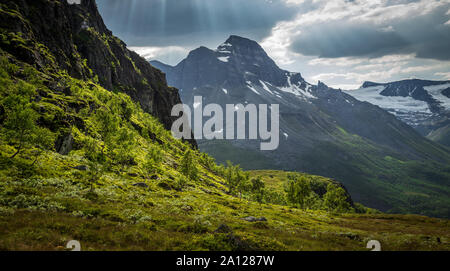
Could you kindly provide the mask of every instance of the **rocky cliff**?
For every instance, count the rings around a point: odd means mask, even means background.
[[[170,128],[174,119],[170,117],[170,112],[173,105],[181,102],[176,89],[167,86],[164,74],[150,65],[135,53],[126,49],[126,44],[112,34],[105,25],[97,9],[95,0],[70,1],[62,0],[2,0],[0,12],[2,19],[0,23],[0,48],[13,55],[19,60],[33,65],[40,70],[52,73],[65,71],[71,76],[78,79],[98,81],[100,85],[109,90],[123,92],[139,103],[144,110],[159,118],[166,128]],[[49,83],[57,86],[57,81]]]

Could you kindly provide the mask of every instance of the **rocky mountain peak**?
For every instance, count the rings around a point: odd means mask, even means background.
[[[225,42],[223,45],[225,45],[227,44],[234,48],[241,48],[239,49],[247,48],[247,50],[251,50],[254,51],[258,50],[263,51],[262,47],[255,41],[251,40],[250,39],[234,35],[231,35]]]

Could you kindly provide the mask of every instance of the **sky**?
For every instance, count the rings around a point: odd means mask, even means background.
[[[332,87],[346,89],[357,89],[364,81],[387,82],[413,78],[436,80],[450,80],[450,0],[189,0],[97,0],[97,4],[107,26],[132,49],[148,59],[159,60],[173,66],[186,57],[190,50],[203,46],[214,48],[221,44],[231,35],[238,35],[252,39],[260,43],[270,57],[274,59],[281,68],[294,72],[300,72],[311,83],[323,82]]]

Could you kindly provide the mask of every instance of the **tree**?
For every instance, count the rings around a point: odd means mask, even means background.
[[[16,88],[12,89],[10,94],[2,102],[5,111],[6,119],[3,126],[3,132],[10,143],[16,144],[16,152],[9,158],[14,158],[25,148],[37,147],[39,150],[33,164],[34,165],[40,155],[41,155],[43,151],[51,149],[54,144],[54,135],[47,129],[39,127],[36,122],[37,122],[39,116],[36,111],[32,108],[33,104],[31,101],[32,97],[35,92],[32,86],[23,82],[19,82]]]
[[[225,171],[225,175],[226,185],[228,189],[230,194],[232,194],[234,190],[235,185],[234,182],[234,168],[233,164],[229,161],[226,162],[227,165]]]
[[[263,202],[265,191],[265,184],[260,176],[257,177],[252,179],[251,182],[251,191],[255,198],[257,202],[261,204]]]
[[[34,137],[33,142],[36,146],[38,149],[35,159],[32,164],[33,165],[36,163],[41,154],[45,151],[50,150],[54,147],[55,137],[53,133],[47,129],[43,128],[37,127],[34,132]]]
[[[240,197],[242,197],[242,193],[248,190],[247,188],[248,186],[247,184],[249,179],[248,174],[245,174],[239,165],[234,165],[229,161],[227,161],[227,166],[225,170],[225,175],[226,185],[228,189],[230,194],[234,194],[239,193]]]
[[[135,163],[134,157],[135,137],[132,132],[131,132],[125,127],[120,127],[114,136],[115,137],[111,137],[112,140],[108,142],[108,149],[111,149],[112,158],[114,161],[122,166],[122,171],[127,165],[131,165]]]
[[[180,170],[184,176],[185,175],[188,179],[193,180],[197,180],[198,178],[198,170],[196,166],[195,158],[191,149],[188,148],[184,154],[182,158],[180,166]]]
[[[239,198],[242,199],[243,193],[244,193],[249,190],[249,178],[248,174],[244,173],[242,169],[241,169],[239,165],[236,165],[234,168],[234,178],[235,189],[238,194],[239,194]]]
[[[311,194],[311,190],[310,186],[309,181],[306,177],[294,175],[290,175],[292,176],[288,176],[289,180],[287,186],[285,190],[287,194],[287,198],[288,202],[301,208],[305,208],[305,204],[306,200],[309,196]]]
[[[352,208],[347,200],[347,195],[345,191],[342,187],[337,186],[330,183],[327,187],[327,192],[324,196],[324,206],[330,211],[339,212],[339,213],[348,211]]]
[[[10,142],[14,142],[17,144],[16,151],[10,158],[16,157],[24,147],[33,143],[34,136],[34,132],[36,128],[36,124],[37,116],[36,112],[28,106],[19,104],[13,107],[7,114],[7,119],[4,126],[6,135]]]
[[[148,172],[148,173],[152,174],[156,173],[157,170],[159,165],[163,162],[163,154],[161,150],[158,146],[154,145],[152,145],[152,146],[148,153],[147,152],[146,160],[144,166]]]

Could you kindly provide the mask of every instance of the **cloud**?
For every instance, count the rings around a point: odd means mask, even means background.
[[[293,41],[291,48],[294,51],[309,56],[317,56],[321,58],[331,58],[355,56],[371,56],[376,57],[385,55],[391,53],[397,53],[402,51],[410,43],[401,36],[395,32],[376,29],[366,25],[360,25],[344,22],[337,25],[330,23],[322,24],[311,26]]]
[[[308,80],[314,83],[318,81],[324,82],[328,85],[335,88],[350,89],[355,89],[355,86],[359,86],[365,81],[388,82],[412,78],[435,80],[443,80],[447,78],[450,65],[450,61],[441,61],[430,59],[417,59],[414,54],[404,55],[391,55],[375,58],[350,57],[340,58],[320,58],[307,61],[304,70],[309,71],[303,76]]]
[[[165,46],[172,45],[190,47],[202,45],[208,46],[221,43],[231,34],[238,34],[247,36],[254,39],[259,40],[269,35],[271,30],[279,21],[290,19],[296,14],[296,8],[288,5],[284,0],[226,0],[139,0],[97,0],[100,11],[108,27],[117,35],[126,41],[130,46]]]
[[[444,80],[450,80],[450,72],[438,72],[434,74],[439,77],[440,77]]]
[[[394,54],[414,54],[419,58],[450,60],[450,28],[446,24],[449,20],[449,14],[450,2],[434,0],[410,1],[397,1],[341,0],[327,1],[321,0],[305,1],[285,0],[289,3],[297,2],[298,6],[306,6],[305,10],[300,7],[300,11],[293,20],[287,20],[279,23],[273,28],[272,33],[263,43],[273,54],[280,57],[284,61],[299,54],[306,56],[312,56],[326,58],[359,57],[377,57]]]
[[[232,0],[225,1],[221,0],[97,0],[100,10],[108,27],[117,35],[126,41],[129,46],[147,59],[156,59],[175,66],[191,50],[202,45],[213,48],[220,44],[231,34],[241,35],[259,41],[268,54],[284,69],[301,72],[304,77],[312,83],[318,80],[324,81],[328,85],[338,88],[353,88],[368,80],[386,82],[400,80],[413,77],[434,80],[449,79],[450,60],[450,1],[426,0]]]

